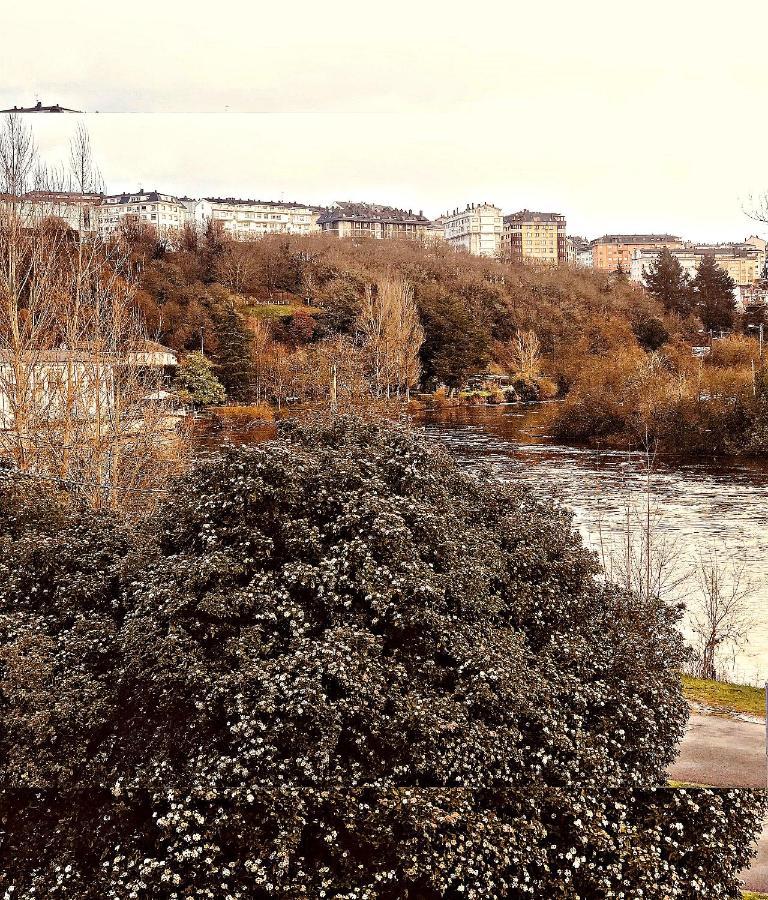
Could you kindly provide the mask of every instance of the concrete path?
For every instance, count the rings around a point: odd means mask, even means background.
[[[720,787],[766,787],[765,724],[714,715],[707,715],[692,711],[685,737],[681,743],[679,756],[669,769],[669,777],[673,780]]]
[[[764,892],[768,893],[768,822],[766,822],[758,846],[757,855],[749,869],[742,873],[745,889],[758,892]]]

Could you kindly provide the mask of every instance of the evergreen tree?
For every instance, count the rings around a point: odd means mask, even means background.
[[[629,274],[624,267],[620,261],[613,273],[613,283],[625,283],[629,281]]]
[[[676,313],[684,317],[693,312],[694,298],[689,276],[682,267],[678,259],[670,252],[668,248],[664,247],[653,264],[646,271],[644,277],[644,285],[649,294],[661,302],[668,311]]]
[[[201,352],[190,352],[179,365],[174,379],[173,388],[181,401],[196,406],[205,406],[221,404],[225,399],[225,392],[224,387],[213,372],[213,364]]]
[[[252,335],[241,316],[230,301],[226,306],[217,325],[218,348],[215,357],[217,375],[227,392],[228,396],[234,400],[244,401],[250,398],[254,374],[254,366],[252,348]]]
[[[707,330],[729,328],[733,325],[735,306],[734,291],[736,282],[724,269],[718,266],[713,255],[708,254],[703,257],[692,284],[698,309],[702,322]]]

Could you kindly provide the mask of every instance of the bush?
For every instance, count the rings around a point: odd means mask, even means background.
[[[0,499],[0,522],[15,523],[4,542],[0,583],[0,781],[11,865],[0,866],[0,890],[14,885],[17,897],[119,897],[350,898],[641,897],[732,897],[763,809],[750,793],[652,790],[663,780],[688,716],[677,673],[684,657],[673,610],[605,584],[564,510],[537,501],[525,488],[464,475],[445,453],[428,448],[405,430],[339,420],[328,426],[283,426],[279,440],[256,448],[231,448],[205,464],[170,497],[160,518],[130,540],[108,519],[56,521],[16,513],[17,498]]]
[[[224,402],[226,398],[224,387],[213,372],[214,366],[201,352],[191,352],[186,355],[179,365],[174,378],[173,387],[180,401],[198,407],[218,405]]]

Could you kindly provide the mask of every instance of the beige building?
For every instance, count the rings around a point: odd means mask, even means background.
[[[456,249],[461,249],[475,255],[494,257],[499,255],[503,230],[503,220],[500,208],[489,203],[467,205],[465,210],[456,209],[439,217],[435,224],[442,227],[445,241]]]
[[[427,242],[434,240],[434,229],[432,223],[421,212],[416,213],[382,205],[348,202],[338,202],[322,213],[318,219],[318,224],[323,232],[331,233],[339,237],[368,237],[378,239],[396,239],[417,240]]]
[[[308,234],[320,230],[317,220],[322,208],[291,202],[244,200],[229,198],[207,198],[199,200],[183,200],[191,220],[201,230],[211,221],[221,223],[224,233],[234,239],[245,239],[272,234]]]
[[[620,267],[629,274],[634,252],[648,250],[658,252],[665,246],[671,249],[681,249],[685,246],[680,238],[669,234],[609,234],[592,241],[592,266],[597,269],[614,271]]]
[[[98,228],[98,209],[102,201],[102,195],[97,193],[85,193],[61,191],[33,191],[23,195],[22,210],[28,217],[37,221],[44,219],[59,219],[75,231],[96,232]]]
[[[99,231],[105,237],[116,231],[123,223],[130,223],[152,225],[160,234],[182,230],[188,219],[188,211],[183,202],[174,196],[154,191],[145,192],[140,190],[132,194],[127,193],[105,196],[98,211]]]
[[[765,253],[751,244],[687,245],[681,249],[674,249],[670,251],[677,259],[690,278],[694,278],[704,255],[713,255],[716,263],[730,275],[739,287],[751,285],[760,278],[765,264]],[[633,281],[642,283],[647,270],[658,258],[659,250],[641,249],[634,252],[629,271],[630,277]]]
[[[503,220],[502,254],[513,261],[517,261],[555,265],[567,262],[567,250],[566,219],[564,215],[557,213],[534,212],[527,209],[505,216]]]

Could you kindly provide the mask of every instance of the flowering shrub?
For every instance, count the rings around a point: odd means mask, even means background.
[[[13,490],[0,491],[0,521],[8,521],[0,553],[0,765],[5,843],[0,888],[9,897],[166,897],[257,898],[732,897],[763,809],[750,792],[657,791],[685,726],[686,710],[676,673],[683,653],[671,610],[604,584],[563,510],[536,501],[525,489],[463,474],[444,453],[427,447],[405,430],[339,420],[327,427],[286,426],[277,442],[229,450],[203,465],[168,501],[161,517],[138,534],[43,502],[19,516]]]

